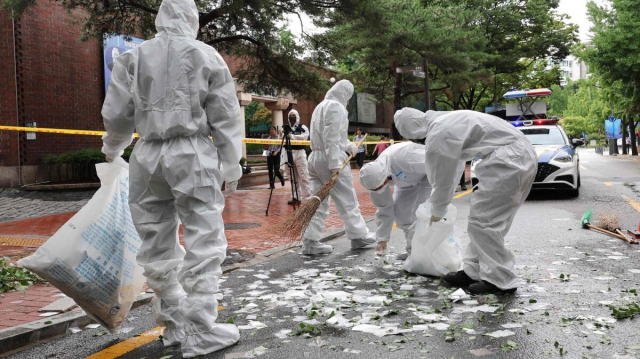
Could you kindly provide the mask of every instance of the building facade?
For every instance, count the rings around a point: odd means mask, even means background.
[[[561,86],[565,86],[569,81],[573,82],[582,79],[588,78],[589,72],[588,65],[581,60],[571,55],[565,59],[559,62],[555,62],[552,60],[548,60],[548,68],[558,65],[562,71],[562,75]]]
[[[96,40],[80,41],[81,29],[80,20],[82,12],[69,13],[58,3],[45,0],[37,0],[36,5],[31,8],[18,20],[13,21],[7,13],[0,11],[0,125],[9,126],[89,130],[104,130],[100,113],[105,94],[104,83],[104,73],[103,42]],[[34,135],[22,132],[0,131],[0,187],[14,187],[47,181],[46,171],[42,167],[42,158],[47,154],[57,154],[80,149],[101,147],[100,136],[86,136],[39,133]],[[272,111],[273,125],[281,125],[291,109],[296,108],[300,113],[304,124],[309,124],[313,110],[324,96],[308,99],[284,95],[273,97],[247,93],[237,84],[239,105],[245,106],[252,101],[262,101]],[[389,133],[394,110],[387,105],[376,104],[374,123],[353,123],[349,131],[355,131],[355,127],[362,127],[373,133]],[[243,64],[243,59],[224,57],[233,75]],[[316,68],[327,80],[338,75],[333,69]]]

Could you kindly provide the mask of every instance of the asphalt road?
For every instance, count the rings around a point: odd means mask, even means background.
[[[258,356],[262,358],[477,358],[640,358],[640,318],[615,320],[607,304],[619,305],[638,300],[633,289],[640,289],[640,247],[581,228],[579,219],[587,209],[617,215],[623,228],[637,228],[640,216],[640,163],[632,160],[595,155],[591,149],[580,152],[582,184],[580,197],[572,200],[554,192],[534,192],[520,211],[506,240],[508,247],[516,254],[521,285],[514,296],[483,296],[454,303],[447,299],[456,288],[449,288],[437,279],[408,275],[402,271],[402,263],[394,260],[393,254],[378,260],[372,250],[351,251],[344,236],[333,240],[334,254],[313,258],[302,256],[294,251],[271,261],[230,273],[222,285],[224,296],[219,321],[225,322],[231,318],[241,327],[241,340],[237,345],[205,358],[241,358]],[[87,329],[15,354],[12,358],[83,358],[98,353],[94,358],[181,358],[179,348],[163,348],[159,340],[154,340],[119,356],[104,354],[114,345],[124,340],[139,340],[137,336],[155,328],[149,304],[132,311],[124,329],[126,334],[110,335],[99,329]],[[453,201],[460,214],[457,222],[462,242],[468,241],[465,228],[471,194]],[[401,231],[393,230],[392,252],[404,247]],[[404,333],[380,337],[353,329],[387,332],[412,329]],[[314,323],[313,328],[300,329],[300,320]],[[495,339],[486,335],[500,331],[508,336]]]

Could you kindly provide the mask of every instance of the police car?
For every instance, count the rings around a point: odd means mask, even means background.
[[[533,189],[552,189],[566,192],[571,197],[579,196],[580,180],[579,158],[576,148],[584,144],[583,139],[574,139],[570,141],[563,128],[557,124],[559,120],[545,120],[538,120],[514,121],[510,122],[519,129],[533,145],[538,155],[538,169],[533,185]],[[475,167],[481,160],[477,159],[472,162],[471,169],[471,179],[474,190],[479,181],[475,176]]]

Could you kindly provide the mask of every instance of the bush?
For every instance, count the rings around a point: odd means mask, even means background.
[[[67,152],[58,155],[47,154],[42,157],[41,163],[48,166],[49,176],[49,180],[53,182],[82,181],[90,180],[91,181],[97,181],[98,179],[95,169],[95,164],[106,162],[105,155],[97,148],[90,148]],[[122,157],[127,162],[133,150],[132,148],[126,148]],[[52,173],[57,173],[57,181],[52,179]]]
[[[248,155],[261,155],[264,149],[264,145],[260,144],[246,144],[246,151]]]
[[[29,286],[42,281],[42,279],[33,273],[12,263],[10,257],[0,257],[0,293],[3,293],[15,291],[25,291]]]

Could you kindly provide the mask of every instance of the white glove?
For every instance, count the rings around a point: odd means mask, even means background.
[[[235,192],[236,192],[238,184],[238,181],[233,181],[229,182],[226,182],[225,190],[222,192],[225,197],[229,196]]]
[[[348,146],[348,151],[352,156],[356,156],[358,153],[359,149],[357,145],[353,143],[350,143],[349,148]]]

